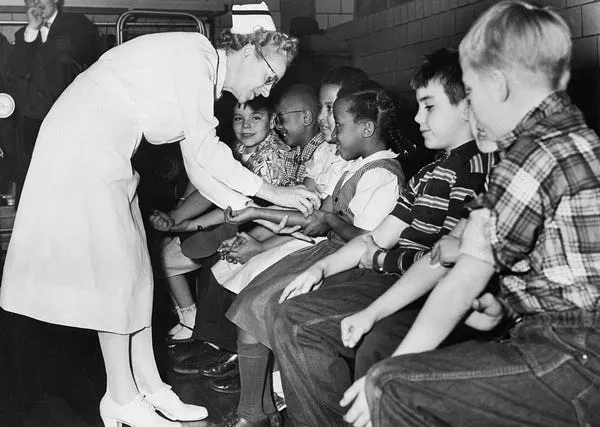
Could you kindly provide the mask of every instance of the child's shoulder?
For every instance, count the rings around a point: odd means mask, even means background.
[[[571,104],[558,113],[549,115],[545,117],[519,136],[506,152],[506,158],[522,164],[540,161],[561,163],[566,159],[574,156],[582,156],[586,153],[600,159],[600,140],[598,136],[586,123],[582,113],[575,105]]]
[[[290,147],[282,141],[280,137],[272,130],[263,141],[259,144],[257,148],[257,152],[265,153],[272,152],[286,152],[290,151]]]

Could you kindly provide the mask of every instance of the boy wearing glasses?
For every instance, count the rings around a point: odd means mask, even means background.
[[[292,149],[287,153],[285,163],[287,176],[295,177],[297,183],[302,184],[307,174],[306,163],[311,159],[317,147],[326,141],[319,129],[318,118],[318,99],[312,88],[306,85],[298,84],[290,87],[282,96],[275,108],[275,121],[276,129],[282,139]]]

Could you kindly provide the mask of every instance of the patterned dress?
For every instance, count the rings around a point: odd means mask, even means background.
[[[265,181],[277,186],[286,186],[295,184],[295,177],[287,174],[285,162],[286,155],[291,149],[277,135],[274,131],[271,131],[265,139],[259,143],[255,150],[249,157],[244,160],[244,152],[246,147],[240,142],[236,142],[233,151],[234,157],[240,161],[244,166],[257,175],[262,177]]]

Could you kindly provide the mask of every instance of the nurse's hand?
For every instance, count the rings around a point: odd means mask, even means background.
[[[302,185],[287,187],[276,187],[264,181],[256,195],[256,196],[280,206],[288,207],[297,209],[306,216],[310,215],[314,209],[319,209],[321,200],[318,194],[309,190]]]

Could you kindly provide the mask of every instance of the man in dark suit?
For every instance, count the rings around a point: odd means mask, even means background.
[[[13,92],[21,122],[22,136],[22,149],[26,155],[31,155],[42,120],[63,90],[71,83],[78,74],[94,62],[99,56],[99,45],[97,32],[93,24],[83,14],[64,14],[59,6],[60,0],[25,0],[28,24],[16,33],[14,49],[6,64],[6,74],[12,82]]]

